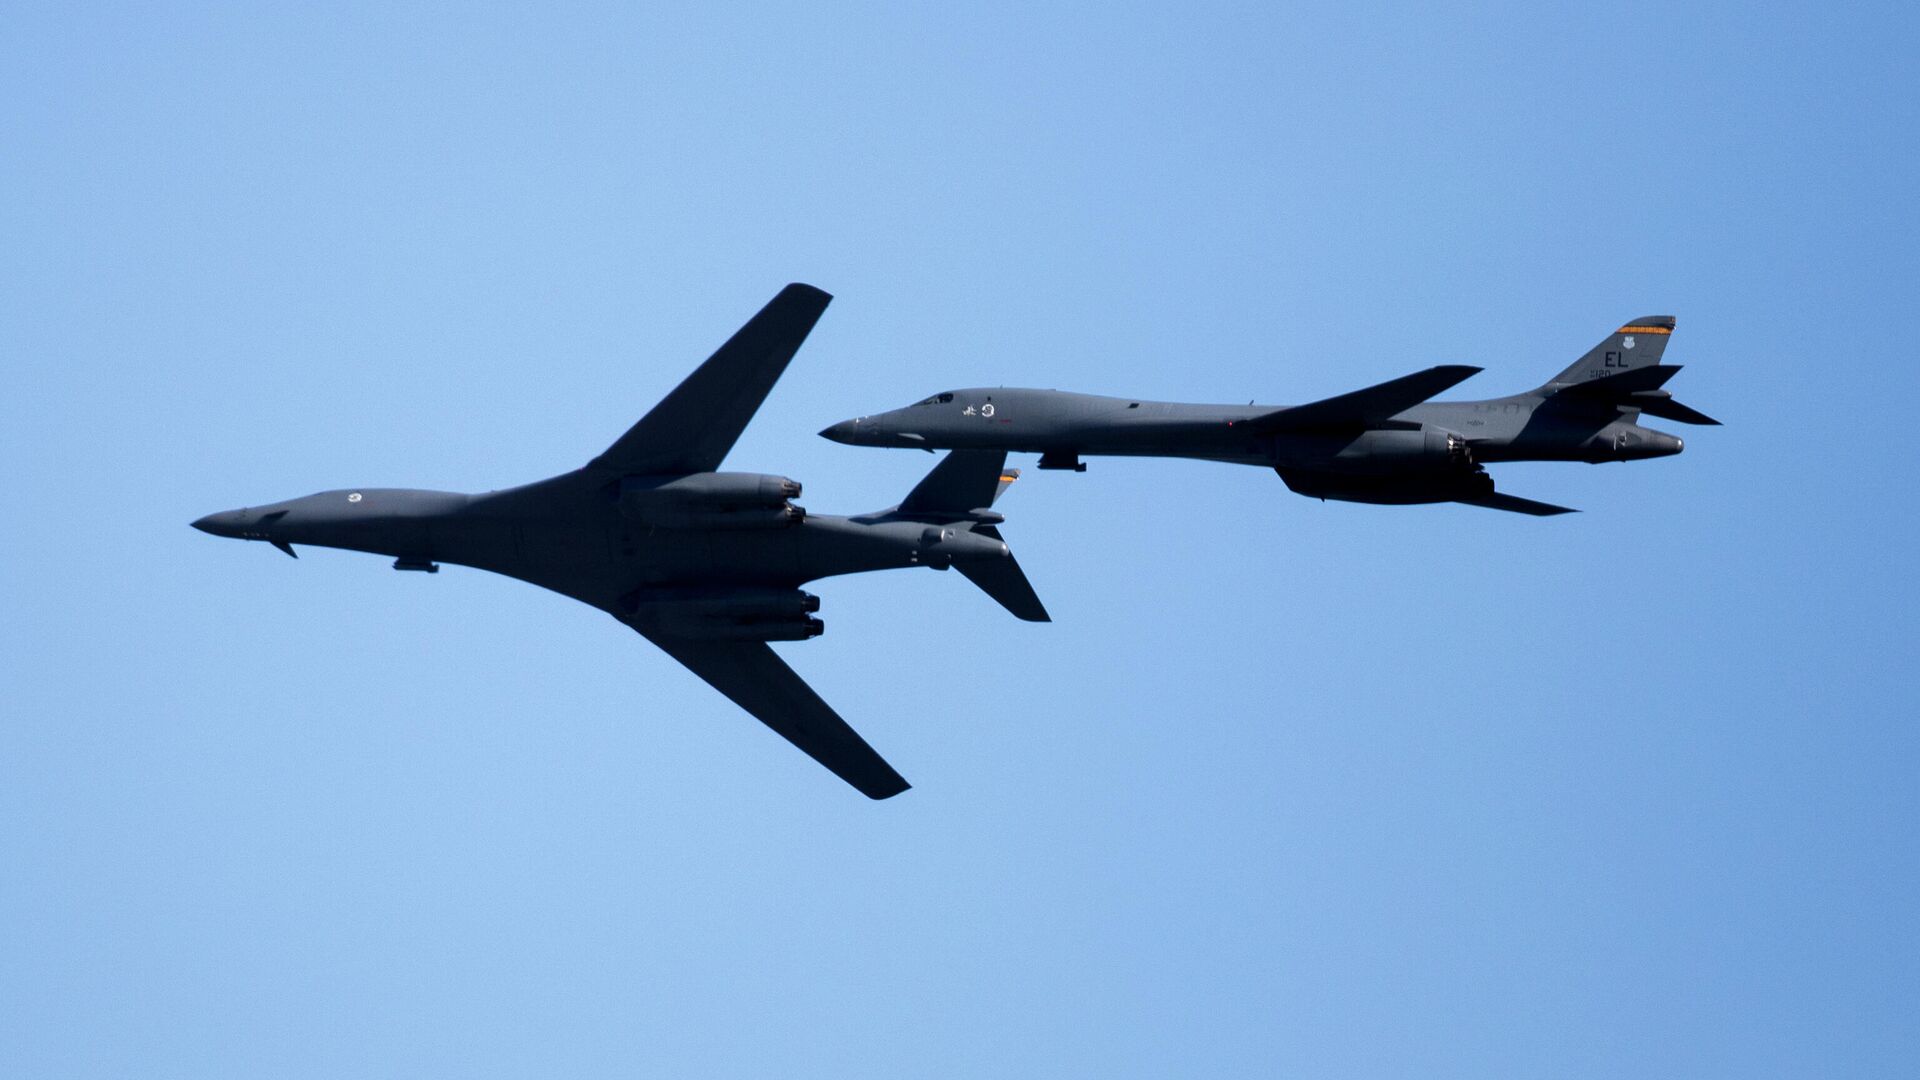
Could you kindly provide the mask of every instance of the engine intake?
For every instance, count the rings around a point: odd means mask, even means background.
[[[1364,432],[1333,456],[1334,466],[1358,472],[1403,474],[1408,473],[1458,473],[1471,471],[1474,467],[1471,449],[1465,438],[1453,432],[1433,427],[1424,427],[1418,430],[1371,430]]]
[[[1401,505],[1444,502],[1485,497],[1494,491],[1492,479],[1483,470],[1453,474],[1413,473],[1398,475],[1347,472],[1339,473],[1279,469],[1282,479],[1292,491],[1309,497],[1374,504]]]
[[[634,476],[620,480],[616,496],[623,515],[639,524],[666,528],[769,529],[793,526],[805,519],[805,509],[789,502],[802,492],[799,482],[775,475],[736,473],[702,473],[687,476],[667,477]]]

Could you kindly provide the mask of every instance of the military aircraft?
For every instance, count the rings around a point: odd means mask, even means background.
[[[798,283],[789,285],[612,446],[582,468],[521,487],[481,494],[366,488],[325,492],[270,505],[210,514],[192,525],[216,536],[265,541],[293,556],[296,543],[391,555],[395,569],[436,573],[441,563],[464,565],[527,581],[599,608],[633,629],[869,798],[887,799],[909,784],[773,652],[768,642],[804,640],[822,633],[818,598],[799,586],[826,576],[905,567],[955,568],[1021,620],[1048,621],[1048,614],[998,531],[1003,518],[990,508],[1018,472],[1004,469],[1004,451],[956,451],[945,458],[895,507],[850,518],[813,514],[794,504],[801,484],[781,476],[715,471],[832,299],[826,292]]]
[[[1430,402],[1432,398],[1483,369],[1465,365],[1442,365],[1338,396],[1295,407],[1183,404],[1005,387],[942,392],[905,408],[836,423],[819,434],[849,445],[1038,452],[1040,469],[1086,470],[1081,455],[1182,457],[1272,467],[1292,491],[1317,498],[1383,504],[1452,502],[1542,516],[1571,512],[1567,508],[1497,492],[1485,464],[1520,460],[1624,461],[1678,454],[1683,439],[1638,425],[1642,414],[1693,424],[1719,423],[1673,399],[1662,387],[1681,367],[1658,363],[1676,323],[1671,316],[1649,316],[1626,323],[1548,383],[1527,393],[1480,401]]]

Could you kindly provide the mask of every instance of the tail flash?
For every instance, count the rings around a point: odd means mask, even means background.
[[[1016,468],[1003,468],[993,496],[994,502],[1020,477],[1020,470]]]
[[[1676,324],[1673,316],[1646,316],[1628,322],[1593,348],[1578,361],[1551,380],[1546,389],[1554,390],[1596,379],[1619,375],[1623,372],[1657,365]]]

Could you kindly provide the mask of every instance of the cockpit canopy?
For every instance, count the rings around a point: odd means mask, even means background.
[[[918,407],[949,403],[953,401],[955,395],[951,392],[944,392],[918,402],[913,407]]]

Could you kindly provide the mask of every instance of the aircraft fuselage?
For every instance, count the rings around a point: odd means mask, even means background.
[[[649,589],[723,583],[733,587],[793,588],[819,578],[884,569],[922,567],[945,569],[956,561],[1006,557],[1006,544],[965,529],[883,513],[853,517],[801,513],[773,525],[741,521],[707,525],[663,526],[632,518],[608,478],[580,471],[522,487],[476,495],[413,489],[338,489],[269,505],[208,515],[194,525],[215,535],[293,545],[339,548],[394,557],[400,569],[426,569],[442,563],[472,567],[531,582],[623,617]]]
[[[945,392],[909,407],[841,422],[820,433],[845,444],[929,449],[964,448],[998,449],[1056,455],[1184,457],[1249,465],[1365,472],[1396,455],[1352,451],[1367,431],[1267,433],[1252,422],[1280,411],[1283,406],[1174,403],[1002,386]],[[1480,401],[1424,403],[1394,415],[1384,426],[1388,429],[1453,433],[1480,463],[1529,460],[1622,461],[1680,453],[1681,439],[1635,424],[1616,409],[1584,409],[1554,404],[1534,394]]]

